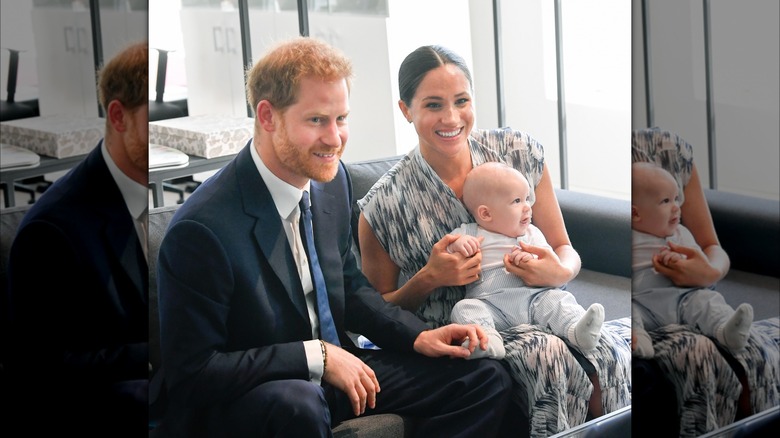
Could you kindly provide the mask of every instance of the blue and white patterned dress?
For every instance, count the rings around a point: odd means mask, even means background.
[[[699,436],[733,422],[737,411],[737,405],[742,387],[736,374],[725,357],[726,352],[718,349],[714,341],[691,327],[673,324],[649,332],[655,352],[654,357],[666,375],[675,384],[680,417],[680,436],[687,437]],[[767,320],[754,322],[746,349],[733,357],[744,369],[750,390],[753,412],[759,412],[780,403],[780,351],[778,341],[780,320],[776,317]],[[693,166],[692,146],[676,134],[655,128],[633,131],[632,136],[632,162],[652,162],[667,170],[678,183],[681,203],[684,202],[684,189],[690,180]]]
[[[432,248],[443,236],[461,224],[474,221],[454,192],[443,182],[422,156],[418,146],[379,179],[358,204],[379,241],[400,269],[399,286],[426,265]],[[531,425],[531,436],[547,436],[584,422],[588,411],[588,402],[593,389],[584,369],[561,339],[537,326],[521,325],[502,332],[507,352],[505,360],[510,367],[514,378],[519,384],[515,386],[515,398],[527,411]],[[508,129],[494,130],[474,130],[469,139],[473,167],[491,161],[505,162],[523,173],[531,186],[530,197],[532,204],[535,199],[534,187],[541,181],[544,165],[543,147],[525,133]],[[630,337],[625,325],[616,328],[605,323],[600,345],[585,358],[597,372],[602,389],[603,412],[609,412],[630,404]],[[452,307],[465,295],[465,287],[442,287],[431,293],[416,313],[433,328],[449,324]]]

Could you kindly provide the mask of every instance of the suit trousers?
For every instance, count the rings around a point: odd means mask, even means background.
[[[365,415],[391,413],[416,417],[415,436],[465,437],[470,436],[489,437],[497,434],[504,415],[510,402],[511,378],[501,362],[489,359],[467,360],[444,358],[433,359],[416,354],[402,354],[376,350],[352,350],[376,373],[381,390],[377,395],[376,409],[367,408]],[[280,380],[259,385],[239,399],[225,406],[214,409],[208,417],[219,424],[211,424],[207,429],[226,432],[225,436],[275,436],[306,437],[330,436],[330,430],[341,422],[355,417],[351,405],[345,393],[325,383],[321,386],[302,380]]]

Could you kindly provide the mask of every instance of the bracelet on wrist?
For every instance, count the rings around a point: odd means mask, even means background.
[[[326,371],[327,365],[327,349],[325,344],[324,341],[320,340],[321,349],[322,353],[323,361],[323,375],[324,377]]]

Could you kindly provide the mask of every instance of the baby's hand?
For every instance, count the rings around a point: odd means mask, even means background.
[[[659,254],[661,263],[666,266],[669,266],[681,260],[686,260],[687,258],[684,254],[673,251],[669,247],[664,247]]]
[[[521,262],[522,263],[533,259],[538,257],[535,254],[524,251],[518,246],[517,246],[512,249],[510,255],[510,259],[515,266],[519,266]]]
[[[476,237],[468,235],[460,235],[458,239],[453,242],[446,248],[449,253],[460,253],[466,257],[471,257],[479,251],[481,239],[479,239]]]

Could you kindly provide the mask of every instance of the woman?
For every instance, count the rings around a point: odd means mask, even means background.
[[[517,268],[505,258],[505,267],[529,285],[561,287],[575,277],[580,270],[580,260],[568,237],[541,146],[527,134],[507,129],[491,131],[474,130],[471,75],[462,58],[440,46],[423,46],[408,55],[399,69],[400,108],[407,120],[415,125],[420,144],[379,180],[360,203],[359,233],[363,270],[368,278],[387,300],[413,311],[434,327],[449,323],[452,307],[465,295],[463,286],[479,278],[481,254],[469,258],[447,252],[446,248],[456,238],[446,233],[463,223],[473,221],[460,200],[465,176],[473,167],[488,161],[502,161],[521,171],[530,183],[535,223],[542,231],[553,249],[526,247],[522,249],[539,255],[537,259]],[[630,348],[627,341],[607,331],[586,366],[596,368],[590,377],[596,384],[592,385],[585,372],[561,339],[529,326],[520,326],[502,334],[508,347],[506,360],[519,384],[520,398],[526,402],[532,436],[545,436],[584,422],[589,410],[593,417],[629,404],[630,370]]]
[[[761,411],[778,403],[777,377],[779,372],[778,351],[772,340],[759,330],[752,329],[745,351],[733,356],[738,364],[732,368],[715,345],[710,339],[683,326],[672,326],[658,329],[651,333],[656,360],[665,374],[674,384],[680,409],[680,436],[698,436],[733,422],[735,418]],[[673,175],[679,187],[682,223],[690,230],[701,250],[678,246],[671,249],[685,254],[687,259],[667,266],[657,254],[653,261],[654,270],[672,279],[677,286],[707,287],[722,279],[728,272],[730,265],[729,257],[720,245],[693,158],[691,145],[675,134],[654,127],[632,132],[632,162],[652,162],[663,168]],[[645,388],[636,388],[640,393]]]

